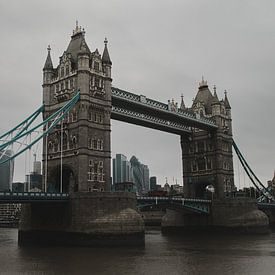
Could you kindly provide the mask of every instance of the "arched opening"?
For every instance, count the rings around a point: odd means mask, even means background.
[[[206,189],[206,187],[210,185],[212,183],[208,181],[199,181],[201,182],[197,182],[195,186],[195,198],[208,199],[209,192]]]
[[[67,165],[63,165],[61,171],[61,166],[59,165],[54,169],[50,178],[50,181],[48,185],[47,192],[58,193],[62,191],[62,193],[66,193],[77,192],[78,190],[78,185],[76,179],[76,177],[72,169]],[[62,172],[62,176],[61,178],[61,174]]]

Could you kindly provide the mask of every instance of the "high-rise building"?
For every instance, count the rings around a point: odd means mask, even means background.
[[[14,161],[12,160],[0,165],[0,191],[8,191],[12,189],[12,185],[14,170]],[[8,158],[12,156],[13,152],[11,150],[8,150],[0,152],[0,162],[1,162],[8,159]]]
[[[131,165],[129,161],[128,162],[127,157],[122,154],[116,154],[116,156],[117,157],[113,158],[113,182],[114,184],[117,183],[127,182],[131,181],[131,173],[130,175],[131,169]]]
[[[131,165],[131,169],[132,179],[135,185],[136,189],[138,193],[144,193],[149,191],[149,170],[148,166],[143,164],[134,156],[132,156],[132,158],[130,160]]]
[[[157,190],[157,180],[156,176],[152,176],[151,178],[150,176],[150,190],[152,191]]]

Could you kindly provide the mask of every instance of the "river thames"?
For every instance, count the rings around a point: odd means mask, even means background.
[[[145,247],[131,248],[98,248],[76,247],[18,247],[17,242],[17,229],[12,229],[0,228],[0,274],[119,274],[167,274],[171,275],[176,274],[263,274],[275,274],[275,232],[268,235],[247,236],[243,235],[235,236],[221,235],[217,236],[211,235],[206,235],[202,236],[196,235],[163,235],[159,228],[151,228],[146,230],[145,241],[146,239]]]

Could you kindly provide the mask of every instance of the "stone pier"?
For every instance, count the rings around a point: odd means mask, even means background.
[[[267,216],[263,211],[258,210],[257,205],[255,200],[247,199],[226,199],[214,200],[211,208],[211,212],[209,215],[205,215],[193,213],[189,213],[172,210],[168,210],[162,221],[162,227],[163,231],[168,231],[178,229],[185,231],[193,231],[197,230],[201,232],[207,230],[207,232],[211,231],[247,233],[256,234],[264,234],[269,232],[269,221]]]
[[[136,211],[136,199],[134,194],[123,192],[79,192],[72,194],[68,203],[46,203],[23,205],[22,214],[19,226],[18,239],[19,245],[40,244],[74,245],[89,246],[121,246],[144,245],[144,224],[142,218]]]

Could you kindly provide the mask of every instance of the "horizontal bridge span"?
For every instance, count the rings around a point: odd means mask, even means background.
[[[0,192],[0,204],[7,203],[23,203],[44,202],[65,202],[69,200],[69,194],[65,193],[56,193],[36,192]]]
[[[112,109],[111,118],[122,121],[142,126],[159,130],[176,134],[183,135],[181,134],[191,133],[191,128],[183,124],[165,119],[155,116],[131,110],[128,110],[124,108],[112,106]]]
[[[137,205],[139,209],[142,209],[154,206],[154,207],[158,206],[161,207],[163,206],[167,208],[176,209],[180,210],[181,209],[201,214],[209,214],[210,212],[211,205],[212,201],[210,200],[196,199],[188,199],[180,197],[156,197],[138,196],[137,199]]]
[[[112,107],[120,108],[146,115],[153,115],[155,118],[164,119],[170,122],[178,123],[187,127],[193,127],[201,129],[210,130],[214,130],[218,128],[214,120],[200,116],[190,111],[178,109],[176,110],[170,110],[168,104],[162,103],[148,98],[142,95],[135,94],[113,87],[112,88]],[[127,114],[128,115],[127,122],[136,124],[130,120],[131,115]],[[122,120],[123,113],[119,115],[121,116],[117,118],[113,117],[115,119]],[[152,127],[151,126],[140,124],[146,127]]]

